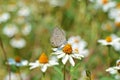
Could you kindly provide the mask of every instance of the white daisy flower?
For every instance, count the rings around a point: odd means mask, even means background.
[[[97,0],[96,3],[95,8],[102,8],[103,11],[106,12],[110,9],[115,7],[116,6],[116,2],[115,1],[107,0]]]
[[[113,34],[110,36],[114,39],[116,39],[116,41],[113,45],[113,47],[116,51],[120,51],[120,38],[119,40],[120,37],[116,36],[118,35]]]
[[[53,65],[58,65],[58,61],[57,63],[56,61],[51,59],[52,60],[48,60],[48,58],[45,53],[42,53],[39,58],[39,60],[37,60],[34,62],[29,63],[30,67],[30,69],[35,69],[33,68],[41,67],[41,71],[44,72],[46,72],[47,68],[48,67],[55,66]]]
[[[18,66],[19,67],[23,66],[27,66],[28,65],[28,61],[27,60],[23,60],[19,57],[18,56],[14,58],[16,59],[10,58],[8,59],[8,63],[6,64]]]
[[[58,6],[62,7],[60,6],[64,6],[66,1],[64,0],[49,0],[50,5],[54,7]]]
[[[108,21],[108,22],[103,23],[101,27],[103,28],[101,29],[108,31],[112,31],[114,28],[114,24],[112,22]]]
[[[110,10],[108,14],[109,18],[111,19],[115,19],[119,17],[120,17],[120,4],[118,2],[116,6],[117,7],[110,9]]]
[[[115,74],[115,76],[116,74],[115,79],[119,80],[120,78],[120,58],[118,61],[117,59],[116,66],[108,68],[108,69],[105,70],[111,74]]]
[[[12,47],[20,49],[26,46],[26,41],[22,38],[13,38],[12,40],[11,38],[10,44]]]
[[[72,47],[75,52],[80,54],[84,56],[85,57],[86,57],[90,54],[89,53],[88,49],[85,49],[85,48],[87,45],[87,43],[83,40],[79,37],[81,36],[73,36],[68,39],[68,43],[72,45]]]
[[[23,35],[25,35],[25,36],[29,34],[30,33],[32,29],[31,25],[27,23],[28,24],[26,24],[23,26],[21,32],[22,30]]]
[[[108,14],[108,17],[111,19],[117,19],[115,18],[120,17],[120,9],[118,8],[113,8],[112,10],[111,8]]]
[[[111,36],[107,36],[109,37],[106,37],[106,39],[102,39],[98,40],[98,43],[101,43],[103,45],[109,45],[113,46],[113,44],[117,43],[120,39],[120,38],[115,38],[114,40]]]
[[[1,14],[0,15],[0,23],[5,22],[10,18],[10,14],[8,13],[3,13]]]
[[[116,18],[115,17],[115,22],[114,22],[116,27],[120,28],[120,16]]]
[[[11,37],[13,37],[17,32],[18,34],[18,29],[16,25],[12,24],[10,24],[6,25],[3,29],[3,32],[6,36]]]
[[[71,45],[73,46],[72,49],[73,47],[73,52],[74,50],[76,54],[77,53],[84,56],[85,57],[87,57],[89,54],[89,52],[87,48],[86,50],[82,42],[81,42],[78,44]]]
[[[28,7],[24,7],[24,6],[18,11],[18,15],[21,16],[29,16],[30,12],[30,9]]]
[[[72,44],[79,43],[81,39],[81,37],[79,36],[72,36],[68,39],[68,43]]]
[[[19,74],[20,73],[15,73],[11,72],[11,80],[17,80],[21,80]],[[29,76],[25,73],[21,73],[22,80],[30,80]],[[9,74],[7,74],[4,79],[5,80],[10,80],[9,78]]]
[[[73,66],[75,66],[75,62],[74,62],[73,58],[80,59],[84,57],[84,56],[80,54],[74,50],[72,45],[68,43],[64,45],[63,44],[61,48],[53,48],[54,51],[56,51],[52,53],[58,56],[57,57],[58,59],[62,58],[62,63],[65,65],[69,59],[70,64]]]

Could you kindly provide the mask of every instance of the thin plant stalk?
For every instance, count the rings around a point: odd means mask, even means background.
[[[111,46],[110,45],[106,46],[108,47],[108,65],[111,66]]]
[[[20,67],[18,67],[19,74],[20,80],[23,80],[22,77],[20,69]]]
[[[46,80],[45,77],[45,72],[43,72],[42,80]]]
[[[5,62],[9,63],[8,62],[7,53],[6,52],[3,45],[2,39],[0,37],[0,45],[3,52],[4,58],[5,58]],[[9,64],[7,64],[7,68],[9,75],[9,80],[11,80],[10,68]]]
[[[63,70],[63,75],[64,73],[63,78],[65,80],[66,78],[66,73],[65,75],[66,71],[66,65],[64,65]]]

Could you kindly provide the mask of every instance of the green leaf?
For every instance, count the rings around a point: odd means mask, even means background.
[[[55,71],[57,71],[57,72],[61,77],[63,74],[60,69],[59,67],[54,67]]]

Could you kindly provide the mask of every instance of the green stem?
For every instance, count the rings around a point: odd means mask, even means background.
[[[20,80],[23,80],[22,77],[20,69],[20,67],[18,67],[19,74]]]
[[[11,80],[11,78],[10,67],[8,63],[7,53],[6,52],[3,45],[2,39],[0,37],[0,45],[3,52],[4,58],[5,58],[5,62],[7,62],[7,68],[9,75],[9,80]]]
[[[66,66],[65,64],[63,68],[63,72],[64,76],[63,74],[63,79],[65,80],[66,76],[65,71],[66,73]]]
[[[45,72],[43,72],[42,80],[46,80],[45,77]]]
[[[108,45],[108,63],[110,67],[111,65],[111,47],[112,46]]]

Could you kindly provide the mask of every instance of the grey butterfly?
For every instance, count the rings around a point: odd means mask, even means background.
[[[52,35],[50,39],[50,41],[53,47],[59,47],[66,42],[66,35],[64,31],[64,30],[59,27],[55,27],[53,31]]]

